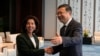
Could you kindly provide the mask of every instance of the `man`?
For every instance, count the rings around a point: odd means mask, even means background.
[[[49,47],[47,53],[50,54],[54,54],[58,52],[60,52],[60,56],[82,56],[82,28],[81,24],[75,21],[72,17],[72,11],[71,7],[67,4],[63,4],[59,6],[57,10],[57,14],[58,18],[60,21],[61,22],[65,25],[60,29],[60,34],[56,34],[55,38],[54,36],[53,39],[51,41],[52,43],[56,45],[57,46]]]

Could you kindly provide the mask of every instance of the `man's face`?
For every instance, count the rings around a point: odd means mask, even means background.
[[[65,7],[62,7],[58,9],[57,12],[57,16],[60,21],[65,24],[69,19],[71,14],[69,11],[66,11]]]

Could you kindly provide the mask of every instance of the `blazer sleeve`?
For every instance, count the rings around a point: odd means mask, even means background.
[[[62,44],[61,45],[53,46],[52,45],[53,51],[52,55],[53,54],[56,54],[57,53],[61,50],[62,50],[63,47]]]
[[[76,25],[75,23],[71,29],[71,33],[69,34],[72,36],[67,37],[69,36],[65,37],[62,37],[63,45],[63,47],[74,46],[74,45],[78,45],[82,44],[82,28],[81,24],[77,23]]]
[[[19,53],[29,55],[44,55],[44,49],[30,49],[28,45],[27,45],[25,41],[22,37],[23,36],[17,36],[16,41],[17,45],[17,49]]]

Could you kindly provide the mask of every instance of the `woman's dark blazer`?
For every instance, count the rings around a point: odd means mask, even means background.
[[[27,34],[25,33],[21,33],[23,34],[18,35],[16,39],[17,48],[18,56],[44,56],[44,49],[39,49],[39,41],[36,35],[33,35],[34,38],[36,43],[36,49],[34,46],[31,40]]]

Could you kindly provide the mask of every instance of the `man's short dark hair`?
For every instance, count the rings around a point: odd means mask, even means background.
[[[72,13],[72,7],[71,9],[70,5],[67,4],[63,4],[59,6],[58,9],[62,8],[63,7],[67,8],[66,9],[66,11],[71,11]]]

